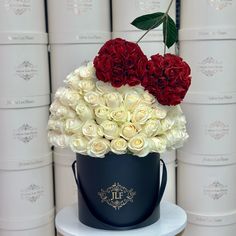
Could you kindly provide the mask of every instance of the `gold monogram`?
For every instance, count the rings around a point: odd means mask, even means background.
[[[116,210],[118,210],[124,206],[129,202],[132,203],[133,201],[133,199],[136,194],[136,192],[132,189],[128,190],[127,188],[123,186],[118,183],[114,183],[113,185],[109,187],[105,190],[101,189],[101,191],[97,193],[100,196],[101,200],[102,203],[106,203],[112,207]]]

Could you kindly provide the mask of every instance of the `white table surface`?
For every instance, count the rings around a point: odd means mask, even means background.
[[[171,203],[165,202],[161,202],[161,215],[160,220],[155,223],[149,226],[142,228],[132,230],[122,231],[110,231],[97,229],[89,227],[81,223],[78,219],[78,215],[77,204],[63,209],[57,214],[56,219],[56,227],[58,232],[65,236],[109,236],[113,235],[132,236],[173,236],[181,232],[185,227],[187,222],[187,218],[186,214],[183,209]]]

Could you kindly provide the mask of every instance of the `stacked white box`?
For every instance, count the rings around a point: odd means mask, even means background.
[[[18,168],[14,162],[6,167],[1,168],[0,173],[0,179],[1,193],[0,200],[1,204],[0,221],[0,233],[6,235],[16,234],[16,231],[25,231],[25,235],[32,230],[41,232],[43,228],[46,235],[50,235],[44,229],[48,225],[52,223],[54,216],[53,190],[52,173],[52,158],[48,158],[48,159],[33,165],[30,163],[26,166]]]
[[[184,58],[190,65],[192,72],[192,84],[182,106],[188,122],[187,127],[190,136],[188,141],[181,150],[177,152],[178,165],[177,176],[177,203],[187,211],[188,217],[188,225],[183,235],[186,236],[192,236],[199,235],[204,236],[215,235],[234,236],[236,224],[236,192],[232,181],[235,177],[236,169],[236,147],[233,140],[235,139],[236,129],[234,122],[236,115],[236,88],[234,78],[236,75],[235,52],[236,54],[236,27],[235,18],[236,2],[232,1],[198,0],[200,1],[188,0],[181,0],[181,14],[179,38],[180,42],[180,56]]]
[[[47,134],[48,106],[50,102],[50,86],[49,75],[47,37],[45,21],[45,8],[44,1],[40,0],[27,0],[21,1],[11,0],[9,1],[0,1],[0,62],[1,70],[0,74],[1,78],[0,87],[0,120],[1,142],[0,147],[2,151],[0,158],[0,187],[1,191],[0,202],[0,235],[7,236],[43,235],[48,236],[54,236],[54,210],[53,193],[52,170],[52,153],[47,141]]]
[[[158,12],[165,12],[168,7],[169,1],[151,0],[128,0],[130,1],[122,0],[112,0],[112,29],[113,33],[112,34],[112,38],[123,38],[130,41],[137,42],[140,37],[146,32],[139,30],[130,23],[135,19],[135,18],[146,14]],[[163,40],[162,27],[156,29],[149,32],[142,40],[139,44],[145,54],[149,57],[153,55],[158,53],[163,54],[164,48]],[[175,9],[176,9],[175,4],[175,0],[170,9],[169,13],[171,17],[175,20],[176,16]],[[173,46],[169,49],[166,51],[175,54],[175,46]]]

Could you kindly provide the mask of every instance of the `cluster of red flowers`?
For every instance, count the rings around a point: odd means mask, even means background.
[[[105,43],[94,60],[94,64],[96,71],[97,78],[102,81],[106,82],[110,82],[113,86],[117,88],[127,84],[130,86],[134,86],[140,84],[155,97],[160,104],[165,105],[178,105],[183,99],[191,83],[191,79],[190,75],[191,71],[187,63],[183,61],[180,57],[170,54],[166,54],[163,56],[158,54],[153,56],[149,61],[138,45],[134,43],[121,39],[114,39]]]

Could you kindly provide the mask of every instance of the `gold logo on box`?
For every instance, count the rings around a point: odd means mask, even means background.
[[[105,190],[101,189],[101,191],[97,193],[100,196],[102,204],[103,203],[105,203],[112,207],[116,210],[118,210],[124,206],[128,203],[133,203],[134,195],[135,197],[136,193],[133,189],[128,189],[118,183],[114,183],[113,185],[109,187]]]

